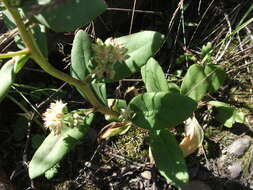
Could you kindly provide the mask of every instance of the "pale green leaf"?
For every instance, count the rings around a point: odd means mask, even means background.
[[[28,58],[27,56],[17,56],[19,57],[15,57],[8,61],[1,67],[0,72],[0,102],[4,99],[8,92],[11,86],[15,80],[17,74],[24,65],[27,62]]]
[[[142,78],[145,84],[146,90],[147,88],[147,92],[158,92],[162,91],[167,92],[168,90],[168,86],[167,81],[165,77],[165,75],[161,67],[157,61],[155,59],[151,58],[150,58],[147,63],[147,64],[142,67],[141,70]]]
[[[59,162],[86,134],[93,119],[94,114],[90,112],[84,119],[84,123],[72,128],[68,127],[63,127],[60,135],[55,135],[54,132],[51,132],[44,141],[35,153],[29,165],[29,175],[31,179],[33,179],[43,174],[52,167]]]
[[[246,124],[245,123],[245,116],[244,112],[240,111],[236,108],[235,107],[230,105],[223,102],[217,101],[209,101],[208,104],[214,106],[215,108],[215,119],[220,122],[225,126],[229,128],[231,128],[235,122],[240,123]]]
[[[151,151],[155,161],[155,163],[161,174],[168,182],[173,184],[177,186],[177,187],[181,187],[188,183],[189,177],[186,166],[182,151],[181,151],[175,138],[171,133],[165,130],[160,130],[162,131],[156,131],[152,133],[151,132],[150,139]]]
[[[204,69],[202,65],[194,64],[192,65],[191,65],[186,74],[183,80],[181,87],[181,94],[184,95],[185,95],[197,101],[199,101],[203,98],[207,91],[209,87],[209,82],[208,84],[207,78],[204,72]]]
[[[128,50],[127,53],[129,57],[126,61],[120,62],[115,63],[114,67],[113,68],[115,72],[115,76],[111,79],[107,79],[107,82],[112,82],[120,80],[129,76],[139,71],[143,65],[145,65],[150,58],[153,57],[162,45],[164,41],[164,35],[160,34],[159,32],[149,31],[144,31],[140,32],[125,36],[119,38],[115,38],[115,41],[123,46]]]
[[[107,5],[106,5],[105,1],[101,0],[77,0],[59,1],[55,1],[51,0],[49,4],[43,2],[44,8],[39,1],[37,7],[42,9],[39,11],[34,10],[33,7],[36,7],[36,5],[31,6],[27,5],[28,6],[23,7],[25,12],[28,16],[34,16],[36,20],[40,23],[53,30],[57,32],[66,32],[73,31],[79,27],[84,26],[90,22],[96,17],[106,10]]]
[[[176,93],[157,92],[159,93],[147,93],[141,94],[132,99],[129,105],[130,110],[134,113],[134,117],[132,120],[133,123],[140,127],[148,129],[158,129],[175,127],[177,125],[181,123],[189,117],[191,116],[197,105],[196,102],[189,98]]]
[[[218,90],[223,84],[226,78],[226,73],[223,67],[218,65],[210,64],[206,64],[204,70],[204,74],[205,72],[208,82],[209,82],[209,86],[208,91],[210,92],[214,92]]]
[[[92,55],[91,48],[91,40],[88,34],[80,29],[75,36],[71,53],[71,63],[70,72],[73,77],[79,80],[83,80],[92,72],[93,66],[90,60]],[[105,83],[97,81],[98,80],[93,80],[90,84],[95,94],[100,100],[102,102],[106,105],[107,104],[106,99],[106,88]],[[82,96],[86,99],[86,96],[78,89],[77,89]]]

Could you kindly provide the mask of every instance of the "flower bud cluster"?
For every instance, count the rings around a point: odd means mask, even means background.
[[[113,65],[118,62],[120,62],[126,60],[129,56],[125,53],[127,53],[127,49],[122,45],[118,43],[113,39],[112,38],[108,38],[104,43],[101,39],[97,39],[95,44],[92,44],[92,48],[94,52],[94,55],[92,59],[94,66],[95,64],[96,70],[95,68],[95,73],[98,78],[105,78],[103,77],[113,78],[115,74],[115,72],[113,69]]]

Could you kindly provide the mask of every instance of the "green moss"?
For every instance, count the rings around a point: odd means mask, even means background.
[[[58,190],[66,190],[70,188],[72,184],[72,182],[68,180],[65,181],[54,186],[56,187],[53,189]]]
[[[147,158],[148,154],[148,145],[147,143],[148,131],[140,128],[133,127],[124,135],[120,136],[116,142],[116,144],[118,148],[122,155],[123,155],[130,159],[139,160],[144,159],[142,158]]]

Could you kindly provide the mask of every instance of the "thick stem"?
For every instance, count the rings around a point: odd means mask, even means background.
[[[9,5],[8,0],[2,0],[6,8],[8,9],[12,16],[16,24],[22,39],[23,40],[25,45],[28,49],[30,52],[30,57],[45,71],[54,77],[66,82],[69,84],[74,86],[82,91],[86,96],[95,109],[96,110],[104,114],[112,115],[113,116],[118,117],[120,114],[111,110],[106,106],[101,103],[97,98],[91,89],[88,83],[76,79],[65,73],[58,70],[50,64],[49,64],[47,59],[44,57],[39,48],[32,34],[28,28],[26,28],[24,23],[17,9],[10,6]]]

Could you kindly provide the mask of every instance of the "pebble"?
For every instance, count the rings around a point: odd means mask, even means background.
[[[247,150],[250,145],[250,140],[247,136],[236,140],[228,147],[227,152],[231,154],[233,154],[239,157],[240,156],[242,156],[246,150]]]
[[[151,180],[152,176],[151,171],[145,171],[141,173],[141,176],[146,179]]]
[[[238,162],[234,162],[232,165],[228,166],[228,171],[230,172],[230,176],[233,180],[234,179],[240,176],[240,174],[242,171],[242,165],[241,161],[236,161]]]
[[[227,157],[226,155],[222,155],[217,161],[217,164],[219,168],[223,168],[225,164]]]
[[[207,184],[201,181],[197,180],[194,180],[189,183],[189,184],[182,188],[182,190],[212,190]]]
[[[0,182],[0,190],[8,190],[8,189],[7,185]]]

